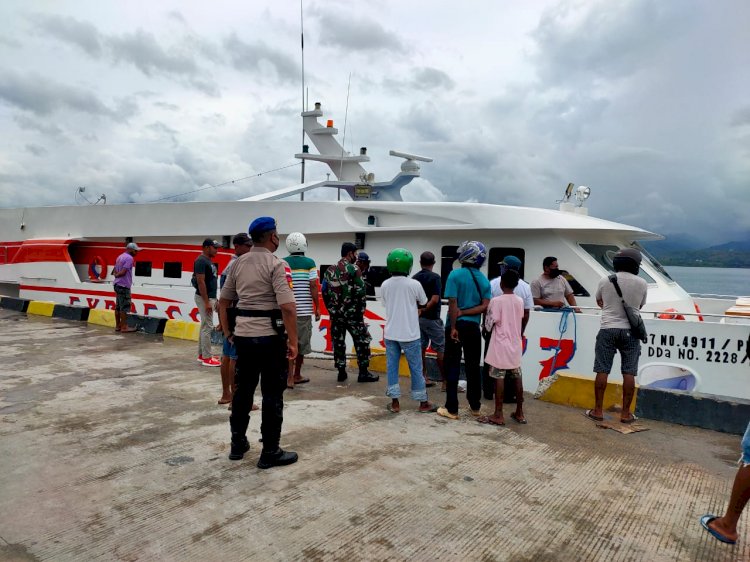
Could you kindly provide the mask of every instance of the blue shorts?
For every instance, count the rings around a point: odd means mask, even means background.
[[[222,356],[226,356],[233,360],[237,361],[237,353],[236,346],[232,343],[226,338],[224,338]]]
[[[750,466],[750,423],[749,423],[744,435],[741,443],[742,451],[741,457],[739,461],[740,466],[743,467]]]

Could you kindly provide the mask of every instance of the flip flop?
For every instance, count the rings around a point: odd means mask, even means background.
[[[305,377],[299,380],[294,380],[294,384],[302,384],[309,383],[310,381],[310,379]]]
[[[491,419],[489,416],[483,416],[476,418],[477,423],[492,425],[500,426],[504,426],[505,424],[504,422],[500,423]]]
[[[513,420],[520,424],[527,424],[527,420],[524,418],[525,419],[520,419],[515,413],[511,413],[510,416]]]
[[[400,413],[400,409],[398,410],[394,409],[392,403],[389,403],[387,406],[387,410],[392,413],[396,414]]]
[[[710,514],[704,514],[700,519],[700,523],[703,528],[715,538],[720,541],[727,544],[736,544],[736,541],[728,538],[709,526],[710,522],[718,518],[718,516]]]
[[[428,388],[430,388],[436,386],[436,383],[433,381],[429,381],[424,385]]]
[[[604,421],[603,417],[593,415],[593,410],[590,409],[585,411],[584,415],[588,418],[594,421],[598,421],[599,422]]]
[[[624,424],[631,424],[639,420],[638,416],[632,415],[633,416],[627,419],[621,419],[620,422]]]
[[[217,403],[219,405],[224,405],[231,404],[232,402],[231,398],[230,400],[226,401],[219,400]]]
[[[418,413],[433,413],[437,412],[438,408],[439,407],[433,404],[430,404],[430,407],[427,409],[422,409],[421,406],[418,410]]]

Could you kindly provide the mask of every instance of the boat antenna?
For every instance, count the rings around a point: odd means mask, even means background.
[[[305,78],[304,55],[304,40],[303,17],[303,0],[300,0],[300,20],[301,42],[301,69],[302,103],[302,112],[306,111],[305,96]],[[305,183],[305,161],[303,158],[301,166],[301,178],[300,183]],[[304,125],[302,131],[302,144],[304,147],[305,138]],[[304,200],[304,192],[300,192],[300,200]]]
[[[345,151],[345,147],[347,127],[348,115],[348,110],[350,93],[351,75],[350,71],[348,80],[345,113],[344,130],[343,132],[342,147],[340,165],[340,170],[338,176],[340,179],[342,175],[344,153]]]

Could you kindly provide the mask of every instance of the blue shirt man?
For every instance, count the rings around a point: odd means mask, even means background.
[[[446,328],[446,345],[444,362],[446,374],[446,406],[438,409],[438,414],[449,419],[458,419],[458,382],[460,371],[462,352],[464,358],[467,383],[467,395],[472,415],[479,416],[481,404],[481,375],[480,371],[481,349],[481,332],[480,328],[481,316],[486,309],[491,297],[491,288],[488,279],[479,269],[486,258],[486,248],[481,242],[468,241],[461,244],[458,249],[458,260],[462,267],[451,272],[447,279],[444,295],[449,301],[448,321]]]

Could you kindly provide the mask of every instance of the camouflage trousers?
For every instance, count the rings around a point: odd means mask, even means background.
[[[346,367],[346,332],[348,331],[353,340],[356,351],[358,364],[360,368],[368,368],[370,360],[370,347],[371,337],[363,318],[362,314],[353,314],[333,315],[330,316],[331,333],[334,356],[334,364],[337,369]]]

